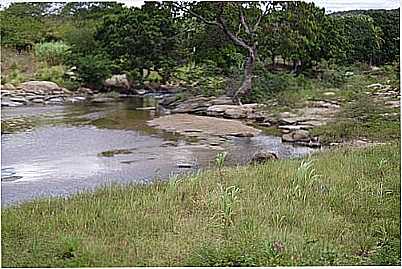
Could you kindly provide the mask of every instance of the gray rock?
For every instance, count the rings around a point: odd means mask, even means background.
[[[65,100],[61,97],[55,97],[50,99],[46,102],[49,104],[62,104],[64,101]]]
[[[145,111],[150,110],[156,110],[156,107],[139,107],[141,108],[136,108],[136,110],[141,110]]]
[[[42,103],[42,104],[46,102],[42,99],[34,99],[30,101],[33,103],[38,103],[36,104]]]
[[[278,159],[278,157],[276,153],[271,151],[261,150],[253,154],[252,159],[251,157],[251,162],[257,163],[261,163],[265,162],[269,160],[274,160]]]
[[[175,165],[179,168],[193,168],[195,165],[196,164],[190,163],[178,163]]]
[[[26,104],[29,102],[24,98],[12,97],[11,96],[10,101],[14,102],[23,103],[21,104]]]
[[[118,89],[122,89],[127,90],[130,88],[130,84],[126,75],[127,74],[122,74],[118,75],[114,75],[110,78],[105,80],[104,85],[107,87],[112,87]]]
[[[4,102],[1,102],[1,106],[4,107],[2,106],[7,107],[15,107],[24,105],[22,103],[9,101],[10,102],[5,101],[7,102],[2,101]]]
[[[81,88],[78,88],[77,92],[82,94],[93,95],[94,93],[92,89],[83,87],[79,87]]]
[[[56,83],[48,81],[30,81],[22,83],[17,87],[23,89],[24,91],[34,93],[39,92],[37,93],[42,94],[45,92],[50,92],[54,90],[59,90],[63,89],[56,84]]]
[[[305,130],[296,130],[289,133],[285,134],[282,135],[282,141],[285,142],[310,142],[310,139],[309,132]]]
[[[115,99],[107,97],[97,97],[93,99],[92,98],[91,102],[96,103],[102,103],[111,102],[115,101]]]
[[[211,100],[210,103],[212,105],[234,105],[232,98],[225,96],[220,96],[215,99]]]

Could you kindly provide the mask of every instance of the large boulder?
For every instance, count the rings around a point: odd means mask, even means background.
[[[60,86],[53,82],[47,81],[29,81],[27,82],[21,83],[17,88],[21,89],[26,92],[39,93],[49,93],[55,91],[63,91],[63,90]]]
[[[208,105],[208,101],[212,100],[210,99],[212,98],[204,97],[197,97],[195,98],[189,99],[178,104],[175,109],[172,110],[172,113],[204,113],[207,109]]]
[[[119,75],[114,75],[110,78],[105,80],[104,85],[107,87],[115,89],[127,90],[130,89],[130,84],[126,74],[121,74]]]
[[[311,139],[310,138],[309,132],[305,130],[299,129],[300,130],[296,130],[289,132],[291,133],[286,133],[282,135],[282,141],[285,142],[310,142]]]

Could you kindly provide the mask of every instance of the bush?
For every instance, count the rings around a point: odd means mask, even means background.
[[[295,76],[294,74],[289,74],[285,73],[277,74],[266,72],[255,79],[253,88],[252,93],[248,101],[259,101],[268,99],[273,96],[278,95],[285,93],[296,93],[302,90],[308,90],[312,88],[311,82],[304,77],[304,75]],[[297,94],[298,97],[301,94]]]
[[[61,85],[64,83],[65,68],[61,65],[58,65],[54,66],[50,66],[52,67],[45,66],[37,70],[36,75],[35,73],[35,78],[40,80],[51,81]]]
[[[43,61],[52,66],[62,64],[67,59],[71,52],[70,50],[70,46],[67,45],[61,41],[57,41],[59,42],[48,42],[35,45],[35,55],[39,60]]]
[[[78,56],[75,60],[77,68],[77,72],[79,76],[79,80],[89,87],[98,88],[102,86],[103,81],[111,75],[110,67],[112,63],[106,57],[100,54],[92,55]]]
[[[218,95],[222,94],[224,90],[226,83],[225,79],[221,76],[217,76],[213,66],[209,64],[197,65],[193,63],[189,63],[176,69],[173,75],[183,86],[191,88],[192,90],[207,96]]]
[[[27,80],[29,78],[20,70],[19,66],[15,63],[14,63],[10,66],[11,72],[7,75],[2,75],[2,84],[9,83],[16,85],[23,82]]]

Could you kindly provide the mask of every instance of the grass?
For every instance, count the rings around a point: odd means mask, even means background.
[[[262,165],[230,168],[222,167],[223,155],[218,157],[219,165],[217,170],[205,171],[183,178],[176,177],[167,182],[157,182],[151,185],[107,186],[92,193],[81,193],[67,199],[57,198],[39,200],[3,209],[2,214],[2,266],[7,267],[150,266],[241,266],[310,265],[400,265],[400,142],[363,149],[341,149],[317,154],[305,159],[272,161]]]

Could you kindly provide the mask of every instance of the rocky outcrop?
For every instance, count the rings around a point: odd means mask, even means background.
[[[219,137],[228,137],[232,136],[243,137],[249,137],[257,135],[261,131],[257,129],[246,125],[240,121],[237,120],[216,118],[204,116],[199,116],[188,114],[173,114],[156,118],[148,122],[148,125],[160,129],[181,134],[187,136],[202,138],[212,137],[210,136]]]
[[[38,93],[42,94],[47,93],[53,93],[55,92],[60,93],[64,93],[64,91],[70,92],[66,89],[62,88],[55,83],[54,82],[46,81],[29,81],[27,82],[22,83],[16,88],[22,90],[28,93]]]
[[[1,96],[2,100],[1,105],[3,107],[13,107],[32,104],[35,105],[44,105],[49,104],[56,105],[68,102],[72,102],[72,103],[85,101],[89,95],[95,94],[93,90],[86,88],[80,88],[76,91],[73,92],[61,87],[54,82],[46,81],[30,81],[19,84],[16,88],[10,84],[1,85]]]

